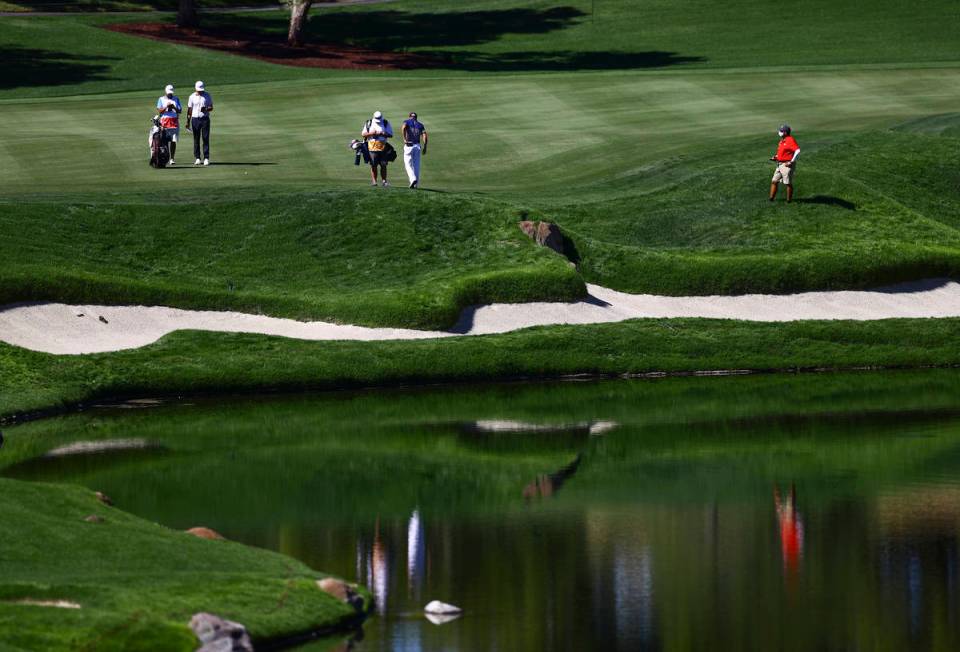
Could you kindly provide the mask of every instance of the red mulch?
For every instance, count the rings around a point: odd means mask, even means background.
[[[282,40],[219,29],[197,28],[183,28],[163,23],[120,23],[103,26],[112,31],[139,36],[166,42],[171,42],[223,51],[283,65],[319,68],[348,69],[369,69],[392,70],[432,67],[437,63],[433,58],[422,55],[377,51],[337,44],[310,43],[300,47],[290,47]]]

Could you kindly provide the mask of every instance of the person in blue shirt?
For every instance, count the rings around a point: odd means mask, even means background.
[[[421,155],[426,155],[428,140],[427,130],[423,124],[419,122],[416,112],[411,112],[408,119],[402,124],[402,135],[404,143],[404,164],[410,182],[409,187],[414,189],[419,187],[421,160]]]
[[[182,110],[181,102],[175,94],[173,85],[167,85],[164,90],[164,94],[158,98],[156,107],[157,113],[160,117],[160,126],[164,128],[170,140],[170,156],[169,165],[174,165],[175,156],[179,131],[179,115]]]

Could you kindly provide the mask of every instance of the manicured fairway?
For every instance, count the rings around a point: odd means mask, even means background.
[[[946,0],[911,7],[885,0],[864,11],[857,4],[817,0],[795,8],[789,15],[742,0],[720,7],[695,0],[644,3],[477,0],[448,4],[403,0],[388,5],[315,10],[309,39],[400,56],[411,51],[436,65],[401,71],[301,69],[101,30],[107,21],[171,21],[171,15],[15,18],[0,23],[3,60],[18,63],[0,72],[0,109],[11,127],[0,132],[0,205],[1,301],[55,300],[226,308],[378,325],[444,327],[470,302],[571,298],[582,293],[582,279],[626,291],[683,294],[763,292],[864,287],[960,273],[960,172],[948,162],[960,146],[960,56],[955,37],[960,17]],[[373,109],[382,109],[396,124],[408,110],[417,110],[432,134],[421,185],[435,193],[410,194],[400,165],[391,168],[392,189],[370,188],[367,169],[355,166],[346,145]],[[158,171],[146,166],[148,121],[163,83],[174,82],[184,98],[199,77],[215,96],[212,167],[193,168],[190,135],[183,131],[176,168]],[[803,149],[794,205],[766,202],[776,124],[790,121]],[[577,270],[520,236],[515,223],[523,218],[553,220],[566,232]],[[205,26],[271,38],[284,30],[283,13],[205,16]],[[913,352],[903,364],[938,361]],[[893,360],[873,351],[871,364]],[[682,368],[705,365],[691,357]]]
[[[147,167],[149,121],[162,87],[107,96],[77,96],[29,100],[0,100],[0,106],[13,128],[0,133],[0,163],[7,172],[0,195],[21,198],[38,195],[88,193],[105,202],[132,193],[159,192],[170,198],[202,198],[203,193],[226,188],[311,190],[364,187],[369,181],[366,169],[355,167],[347,145],[374,109],[380,109],[398,125],[407,111],[418,110],[434,141],[424,161],[424,187],[448,191],[475,192],[548,204],[634,194],[735,163],[746,181],[762,197],[771,172],[766,160],[776,144],[775,125],[790,120],[803,146],[840,132],[885,128],[912,118],[955,111],[960,102],[960,68],[906,69],[706,73],[655,73],[621,72],[440,79],[396,75],[371,85],[358,75],[331,79],[218,86],[216,78],[205,78],[216,103],[212,133],[212,169],[192,168],[192,135],[182,130],[176,168],[159,171]],[[194,77],[169,78],[188,95]],[[393,181],[405,187],[402,165],[393,165]],[[805,156],[804,165],[817,170],[817,158]],[[698,162],[677,174],[678,161]]]

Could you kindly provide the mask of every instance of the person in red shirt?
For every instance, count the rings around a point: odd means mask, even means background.
[[[793,178],[797,159],[800,153],[800,147],[791,134],[791,128],[788,124],[784,124],[779,127],[778,132],[780,139],[777,151],[771,160],[776,162],[777,166],[772,179],[769,196],[770,203],[775,200],[780,182],[787,187],[787,203],[792,201],[794,191]]]

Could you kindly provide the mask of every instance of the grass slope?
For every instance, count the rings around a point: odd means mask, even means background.
[[[460,200],[439,194],[417,193],[394,194],[380,201],[366,193],[341,192],[210,203],[200,206],[153,204],[32,204],[0,212],[0,230],[10,235],[0,240],[0,256],[8,262],[0,273],[0,303],[41,299],[92,302],[154,304],[217,309],[229,308],[301,318],[331,319],[353,323],[440,329],[452,326],[465,306],[496,301],[569,300],[586,294],[583,282],[562,257],[536,245],[517,228],[518,213],[493,202]]]
[[[811,0],[791,9],[789,17],[747,0],[732,0],[721,7],[706,0],[654,0],[640,4],[613,0],[459,0],[453,4],[427,0],[402,0],[388,4],[330,8],[315,6],[308,27],[308,40],[393,52],[429,54],[441,64],[437,69],[414,73],[426,77],[479,71],[504,72],[595,70],[609,69],[654,70],[815,66],[957,62],[959,53],[954,35],[960,28],[960,18],[951,0],[932,0],[911,6],[895,0],[877,0],[866,12],[859,3]],[[61,18],[34,16],[4,19],[0,32],[4,58],[21,58],[34,74],[6,67],[0,73],[0,89],[17,87],[31,95],[113,92],[119,90],[162,88],[169,78],[197,78],[200,70],[220,84],[281,79],[305,79],[327,76],[340,77],[340,73],[277,66],[100,32],[95,26],[119,20],[144,21],[144,16],[125,17],[98,16]],[[285,34],[289,14],[281,12],[202,17],[206,25],[277,36]],[[169,15],[157,19],[173,21]]]
[[[940,132],[920,133],[914,128],[822,136],[804,140],[796,180],[798,198],[793,206],[779,203],[772,206],[765,200],[765,180],[757,170],[759,143],[728,144],[723,153],[707,152],[705,166],[701,160],[678,161],[669,172],[672,182],[664,188],[605,201],[575,203],[550,212],[576,242],[586,280],[628,291],[668,294],[717,294],[867,287],[926,277],[960,276],[960,171],[942,164],[960,144],[957,134],[958,115],[937,121]],[[725,163],[712,164],[722,156]]]
[[[307,342],[256,335],[179,332],[139,350],[83,356],[58,356],[33,352],[6,345],[0,346],[0,415],[9,416],[30,411],[70,406],[105,398],[304,389],[486,381],[514,377],[547,378],[583,373],[613,375],[652,372],[685,372],[716,369],[780,370],[785,369],[934,366],[959,365],[960,319],[802,322],[772,324],[696,319],[638,320],[614,324],[536,328],[503,335],[400,342]]]
[[[197,640],[187,626],[192,613],[207,611],[244,623],[255,639],[273,638],[339,623],[352,617],[353,609],[322,592],[314,584],[320,575],[292,558],[230,542],[208,541],[161,527],[99,503],[91,491],[75,487],[27,483],[0,479],[0,520],[8,536],[0,564],[0,625],[6,650],[194,650]],[[81,609],[61,609],[18,603],[24,600],[42,601],[63,600],[80,603]],[[91,514],[105,519],[99,524],[84,521]]]

